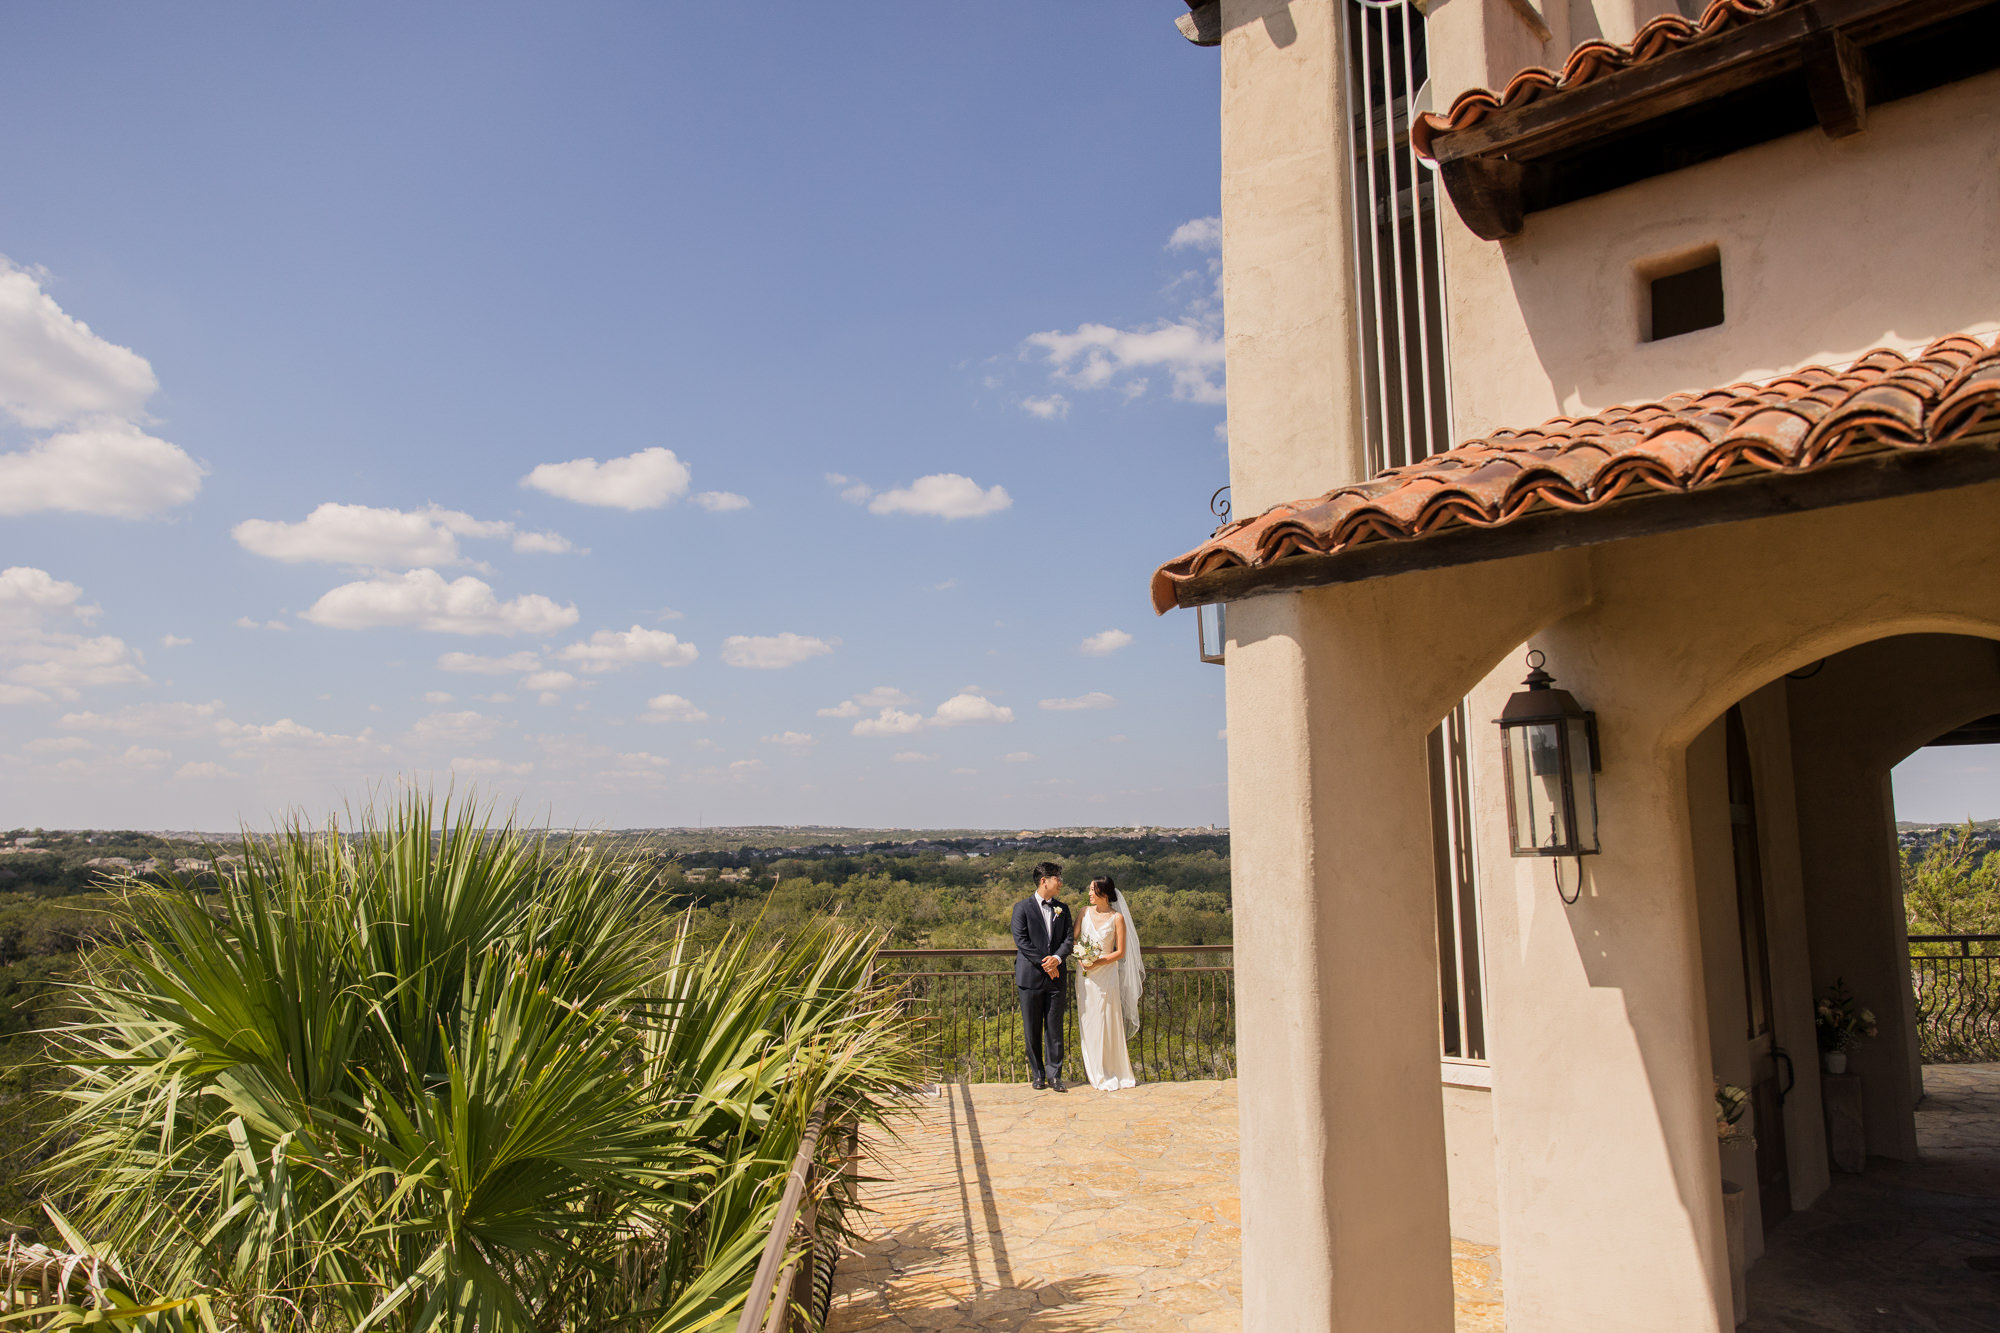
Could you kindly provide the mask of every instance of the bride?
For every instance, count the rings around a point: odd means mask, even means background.
[[[1136,1085],[1127,1053],[1127,1036],[1139,1028],[1139,1001],[1145,973],[1139,939],[1128,908],[1110,877],[1099,877],[1089,883],[1090,904],[1080,925],[1084,936],[1102,949],[1101,955],[1081,978],[1080,1038],[1086,1075],[1094,1088],[1108,1092]]]

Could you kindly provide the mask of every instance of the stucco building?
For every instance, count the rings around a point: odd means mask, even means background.
[[[1245,1328],[1383,1333],[1451,1328],[1450,1234],[1501,1245],[1512,1331],[1719,1330],[1733,1325],[1723,1182],[1741,1186],[1746,1257],[1831,1180],[1812,1001],[1839,977],[1885,1021],[1855,1058],[1871,1154],[1910,1158],[1920,1080],[1889,790],[1890,766],[2000,701],[2000,7],[1949,0],[1536,0],[1224,0],[1191,6],[1182,31],[1219,51],[1232,522],[1154,577],[1157,609],[1224,605],[1237,945],[1243,1148]],[[1595,854],[1513,856],[1499,717],[1533,649],[1595,720]],[[1757,1148],[1718,1148],[1711,1090],[1716,1076],[1754,1090]]]

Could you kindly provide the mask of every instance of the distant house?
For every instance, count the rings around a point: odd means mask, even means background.
[[[1157,609],[1224,606],[1233,874],[1239,993],[1245,1329],[1449,1330],[1449,1233],[1502,1244],[1509,1329],[1685,1332],[1733,1324],[1724,1182],[1741,1188],[1747,1256],[1830,1186],[1824,1107],[1836,1086],[1860,1097],[1870,1155],[1910,1159],[1920,1078],[1888,771],[1909,753],[2000,711],[2000,6],[1949,0],[1446,0],[1192,0],[1182,31],[1220,49],[1222,221],[1233,521],[1158,570]],[[1528,674],[1531,649],[1581,710],[1566,767],[1551,733],[1505,749],[1497,722]],[[1885,1021],[1839,1084],[1816,1060],[1813,1003],[1839,977]],[[1718,1149],[1712,1078],[1753,1091],[1756,1146]]]

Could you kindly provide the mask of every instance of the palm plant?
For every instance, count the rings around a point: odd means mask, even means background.
[[[636,867],[606,865],[581,843],[491,825],[486,811],[414,794],[348,829],[290,826],[246,846],[216,891],[185,881],[124,886],[130,938],[89,957],[76,995],[83,1017],[58,1035],[72,1077],[69,1146],[51,1167],[80,1201],[77,1222],[146,1292],[207,1294],[217,1315],[245,1330],[578,1330],[627,1326],[650,1333],[694,1333],[734,1318],[770,1227],[783,1177],[815,1107],[847,1123],[878,1123],[916,1077],[901,1017],[867,982],[874,946],[852,933],[821,927],[785,943],[740,936],[697,956]],[[826,1219],[838,1230],[852,1199],[827,1198]]]

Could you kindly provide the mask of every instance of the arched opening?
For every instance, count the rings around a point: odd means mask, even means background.
[[[1896,1315],[1909,1327],[1951,1326],[1982,1279],[1978,1266],[2000,1253],[2000,1084],[1999,1053],[1960,1041],[1952,1065],[1942,1065],[1938,1025],[1995,1013],[1994,963],[1922,963],[1927,944],[1910,938],[1893,771],[1914,753],[2000,712],[2000,643],[1964,634],[1898,634],[1846,648],[1765,683],[1727,706],[1686,747],[1688,816],[1711,1054],[1717,1078],[1751,1094],[1750,1136],[1721,1150],[1726,1209],[1747,1279],[1749,1328],[1841,1327],[1846,1317]],[[1874,1035],[1840,1038],[1823,1005],[1845,998],[1856,1021],[1867,1010]],[[1924,978],[1941,972],[1959,1008],[1944,1013]],[[1944,766],[1929,758],[1918,765],[1936,802]]]

